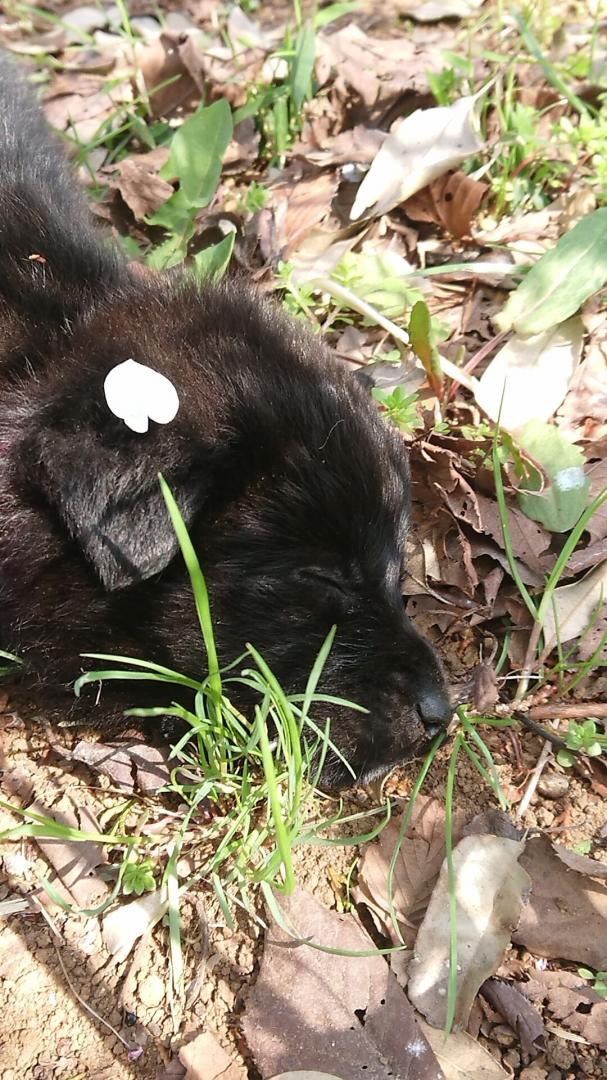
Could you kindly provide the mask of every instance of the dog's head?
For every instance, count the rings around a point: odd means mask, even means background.
[[[230,285],[202,293],[142,281],[76,332],[61,368],[42,373],[28,456],[34,464],[33,478],[108,594],[115,614],[140,641],[142,654],[154,652],[189,674],[200,674],[201,646],[189,585],[157,481],[159,470],[165,475],[186,520],[209,586],[221,662],[227,663],[242,653],[245,642],[254,643],[287,691],[301,691],[332,624],[338,629],[318,690],[364,705],[366,714],[328,704],[316,717],[332,716],[331,736],[362,780],[415,754],[452,714],[439,660],[408,619],[401,594],[404,544],[409,515],[409,479],[406,451],[400,438],[379,416],[366,390],[333,362],[321,344],[245,289]],[[168,377],[179,395],[179,412],[169,424],[151,424],[146,434],[132,431],[109,410],[102,390],[108,371],[129,357]],[[325,770],[325,782],[337,787],[349,780],[344,766],[334,759]]]

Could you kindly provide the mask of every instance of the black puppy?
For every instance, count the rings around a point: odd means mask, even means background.
[[[403,440],[381,421],[366,392],[332,360],[322,344],[239,281],[200,290],[181,272],[150,279],[139,274],[94,230],[83,196],[75,188],[63,156],[13,63],[0,58],[0,646],[22,657],[29,676],[43,691],[68,693],[82,667],[81,652],[102,651],[156,659],[189,674],[200,675],[203,654],[189,583],[158,485],[157,472],[163,472],[183,512],[209,585],[221,662],[228,663],[252,641],[288,690],[301,689],[332,623],[339,627],[321,689],[367,706],[369,715],[336,711],[331,733],[362,780],[415,753],[451,714],[441,668],[434,651],[407,619],[400,590],[403,544],[408,522],[409,476]],[[128,359],[166,377],[164,404],[145,432],[145,370],[129,364],[106,384],[107,375]],[[117,701],[105,688],[98,704],[86,701],[87,721],[100,725],[117,714]],[[338,786],[349,778],[336,760],[327,766],[325,782]],[[127,399],[121,413],[110,391],[113,378]],[[136,703],[136,686],[127,684],[119,708]],[[133,374],[136,386],[130,398],[119,380]]]

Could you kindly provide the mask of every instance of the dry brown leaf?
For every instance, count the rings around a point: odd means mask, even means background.
[[[553,843],[552,846],[555,853],[558,857],[568,868],[581,874],[603,880],[607,880],[607,864],[570,850],[557,843]]]
[[[301,142],[294,148],[294,152],[311,162],[319,166],[335,166],[349,163],[368,164],[372,161],[387,136],[385,131],[359,124],[348,130],[342,131],[336,135],[322,139],[318,145],[307,146]]]
[[[349,108],[357,101],[365,107],[366,119],[378,126],[388,110],[401,96],[415,92],[427,93],[427,72],[440,70],[440,58],[432,47],[424,49],[407,35],[400,35],[394,39],[372,38],[353,22],[336,31],[318,33],[316,39],[316,76],[321,87],[333,80],[334,90],[339,97],[345,99]]]
[[[591,460],[586,472],[590,482],[589,500],[593,499],[607,488],[607,457],[602,457],[598,460]],[[590,540],[590,544],[594,544],[598,541],[604,541],[607,537],[607,503],[605,503],[593,515],[587,525],[587,530]],[[597,447],[597,452],[607,452],[607,446]],[[593,457],[591,450],[591,458]]]
[[[443,1071],[446,1080],[500,1080],[510,1075],[501,1066],[478,1042],[465,1032],[453,1032],[447,1035],[428,1024],[422,1019],[418,1017],[418,1023],[431,1046]]]
[[[587,349],[585,358],[575,373],[567,396],[559,411],[558,420],[559,427],[564,434],[573,441],[586,440],[596,442],[607,437],[607,341],[605,337],[607,326],[596,331]]]
[[[102,934],[104,946],[117,963],[124,961],[128,956],[137,940],[149,931],[164,915],[168,907],[168,901],[161,890],[154,890],[133,901],[111,909],[103,918]]]
[[[264,1077],[291,1070],[320,1070],[352,1080],[385,1080],[388,1070],[408,1080],[443,1080],[443,1074],[416,1022],[413,1010],[382,956],[351,957],[327,953],[304,946],[293,948],[293,940],[273,921],[266,943],[259,978],[248,996],[243,1029],[258,1068]],[[343,916],[325,910],[311,895],[300,889],[291,898],[280,900],[285,916],[300,936],[338,950],[368,950],[372,943],[351,915]]]
[[[103,845],[91,840],[84,841],[36,838],[36,842],[46,858],[53,868],[60,882],[68,892],[68,896],[78,907],[85,908],[90,907],[108,893],[108,885],[96,875],[96,869],[108,862],[106,850]],[[78,808],[78,816],[74,812],[54,810],[51,814],[42,806],[37,803],[32,803],[29,809],[49,817],[67,827],[81,829],[88,832],[101,832],[100,827],[93,814],[84,807]]]
[[[181,1048],[178,1055],[180,1063],[186,1067],[185,1080],[246,1080],[247,1072],[245,1065],[233,1061],[219,1043],[216,1037],[210,1031],[204,1031]]]
[[[545,1031],[541,1016],[517,987],[512,984],[496,978],[491,978],[485,982],[481,988],[481,994],[518,1035],[522,1051],[527,1059],[536,1055],[544,1047]]]
[[[580,636],[588,627],[597,613],[603,609],[607,598],[607,561],[597,566],[578,581],[565,586],[559,586],[554,590],[551,607],[547,611],[543,624],[545,644],[546,649],[555,647],[558,641],[565,643]]]
[[[303,241],[327,219],[330,213],[332,200],[338,187],[338,177],[330,173],[315,172],[303,174],[300,167],[296,166],[289,170],[285,170],[284,178],[270,190],[271,202],[261,211],[259,229],[265,231],[268,238],[265,251],[266,257],[282,256],[286,260],[301,246]],[[331,233],[326,246],[331,244]]]
[[[603,998],[586,982],[579,975],[566,971],[539,971],[534,973],[529,982],[521,984],[521,989],[528,999],[543,1005],[556,1019],[564,1024],[566,1028],[583,1036],[592,1045],[607,1051],[607,1001]]]
[[[179,108],[185,110],[198,104],[205,84],[204,71],[204,59],[197,47],[194,37],[188,34],[184,37],[183,32],[166,30],[150,43],[136,46],[137,66],[148,95],[152,114],[157,117],[171,114]]]
[[[451,172],[439,178],[413,196],[404,203],[402,208],[409,218],[415,221],[433,222],[443,226],[447,232],[456,237],[464,237],[470,234],[472,219],[479,208],[489,188],[487,184],[473,179],[461,171]]]
[[[137,220],[142,221],[148,216],[152,214],[174,194],[173,186],[157,174],[168,158],[168,151],[162,148],[150,152],[150,153],[128,157],[117,163],[115,170],[116,176],[111,182],[111,186],[117,189]]]
[[[170,780],[170,769],[168,763],[168,749],[155,747],[139,741],[128,743],[105,743],[81,740],[71,752],[71,758],[87,765],[94,770],[110,777],[116,785],[131,792],[136,790],[146,794],[154,794]]]
[[[598,970],[607,970],[607,889],[599,882],[566,867],[563,861],[557,856],[548,840],[538,837],[529,841],[521,863],[531,878],[532,885],[530,894],[522,908],[520,923],[513,935],[513,941],[524,946],[537,955],[574,961]]]
[[[445,819],[444,802],[440,799],[419,795],[416,801],[411,824],[401,845],[394,872],[392,899],[402,932],[408,944],[412,944],[438,876],[445,854]],[[398,936],[392,923],[388,882],[389,868],[402,820],[402,816],[391,821],[375,843],[367,846],[360,864],[355,900],[369,907],[379,921],[383,932],[397,944]],[[453,827],[455,839],[459,839],[464,821],[463,813],[455,811]]]
[[[529,885],[529,877],[518,861],[525,848],[525,843],[500,836],[474,834],[464,837],[453,851],[458,951],[455,1024],[465,1027],[475,997],[482,983],[497,970],[509,942],[512,929],[518,922],[523,894]],[[416,939],[414,957],[409,967],[408,995],[411,1001],[434,1027],[445,1028],[447,1016],[451,941],[450,894],[446,858]]]

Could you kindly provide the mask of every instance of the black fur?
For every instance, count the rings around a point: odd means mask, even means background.
[[[82,668],[81,652],[111,652],[156,659],[192,675],[201,674],[202,648],[189,584],[156,481],[162,470],[185,514],[210,590],[221,662],[229,662],[252,641],[288,689],[302,689],[315,656],[333,622],[339,630],[320,688],[366,705],[369,716],[335,710],[332,734],[362,779],[414,754],[451,713],[437,656],[406,617],[399,586],[409,498],[408,458],[401,439],[379,417],[366,391],[333,361],[321,343],[239,281],[197,290],[181,273],[151,278],[134,271],[92,226],[83,196],[76,189],[62,154],[10,60],[0,57],[0,646],[23,657],[30,682],[73,703],[71,684]],[[110,413],[103,395],[104,376],[117,364],[131,357],[168,376],[177,389],[182,404],[174,422],[137,435]],[[128,683],[116,699],[115,685],[104,689],[97,704],[89,694],[82,715],[98,726],[137,700],[137,685]],[[342,766],[328,764],[325,780],[337,786],[346,779]]]

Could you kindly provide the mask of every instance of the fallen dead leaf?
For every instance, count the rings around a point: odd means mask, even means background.
[[[105,846],[92,840],[76,841],[53,839],[44,839],[37,837],[36,843],[54,870],[60,882],[68,892],[68,898],[81,908],[91,907],[108,893],[108,885],[96,875],[96,870],[108,862]],[[51,818],[64,826],[99,833],[101,829],[94,815],[84,807],[78,807],[78,813],[54,810],[51,815],[43,806],[33,802],[28,809]]]
[[[186,1067],[186,1073],[185,1080],[246,1080],[247,1071],[244,1065],[233,1061],[219,1043],[216,1037],[209,1031],[205,1031],[197,1036],[181,1048],[178,1055],[180,1063]]]
[[[100,773],[109,776],[116,785],[131,792],[136,790],[146,794],[153,794],[170,781],[170,769],[168,763],[168,749],[155,747],[139,741],[131,743],[105,743],[82,740],[75,746],[70,755],[72,759],[83,763]]]
[[[557,420],[560,428],[571,441],[588,440],[595,442],[607,437],[607,341],[605,337],[607,330],[607,323],[600,328],[594,328],[584,359],[574,374],[569,391],[561,408]]]
[[[399,13],[409,16],[418,22],[436,22],[444,19],[459,18],[465,18],[471,15],[480,8],[484,0],[395,0],[395,8]]]
[[[445,820],[444,801],[420,795],[416,801],[412,820],[397,857],[393,879],[392,900],[402,933],[408,944],[412,945],[445,856]],[[398,939],[390,913],[389,868],[401,825],[402,817],[393,820],[381,834],[378,841],[366,847],[359,869],[358,885],[354,893],[356,901],[364,903],[374,914],[379,921],[382,931],[396,943]],[[464,820],[463,813],[455,811],[453,828],[455,838],[459,840]]]
[[[436,1029],[419,1017],[417,1022],[431,1046],[442,1069],[446,1080],[499,1080],[510,1075],[501,1066],[480,1044],[466,1032],[452,1032],[448,1035]]]
[[[450,106],[423,110],[419,109],[395,126],[381,147],[359,189],[350,214],[351,220],[356,220],[369,211],[376,216],[383,214],[408,198],[479,150],[482,145],[476,130],[475,111],[478,98],[470,96],[460,99]]]
[[[433,47],[424,48],[414,42],[410,36],[401,33],[397,38],[373,38],[352,22],[337,31],[318,33],[316,39],[316,75],[320,88],[332,80],[334,94],[351,109],[353,99],[362,104],[366,122],[374,126],[380,126],[387,112],[402,96],[417,92],[427,94],[427,72],[440,70],[441,60]]]
[[[454,172],[450,171],[447,175],[440,177],[407,200],[402,208],[409,218],[415,221],[426,221],[442,225],[447,232],[459,238],[470,234],[472,220],[489,189],[488,185],[472,178],[460,171]]]
[[[533,973],[533,977],[526,983],[521,983],[521,989],[528,999],[542,1005],[559,1021],[572,1031],[584,1037],[592,1045],[607,1051],[607,1001],[602,997],[578,975],[568,971],[539,971]]]
[[[475,388],[476,401],[488,416],[508,431],[516,431],[532,419],[549,421],[564,400],[581,355],[584,329],[581,319],[576,316],[540,334],[524,338],[515,334],[490,362]]]
[[[271,202],[261,211],[259,228],[266,231],[272,238],[267,247],[267,257],[289,258],[316,227],[321,225],[329,216],[333,197],[338,187],[338,177],[328,172],[308,171],[305,175],[297,164],[293,169],[285,171],[284,178],[271,189]],[[326,246],[331,244],[330,234]]]
[[[607,864],[570,850],[554,842],[552,846],[555,853],[562,862],[570,869],[582,874],[602,880],[607,880]]]
[[[481,994],[518,1035],[522,1052],[527,1059],[535,1055],[544,1047],[545,1031],[541,1015],[515,985],[496,978],[491,978],[485,982],[481,988]]]
[[[525,849],[525,843],[498,836],[473,834],[461,840],[453,851],[458,948],[456,1024],[465,1026],[475,997],[482,983],[497,970],[509,942],[511,930],[518,924],[523,894],[529,885],[529,877],[518,861]],[[447,1013],[447,989],[450,965],[450,909],[447,864],[445,859],[416,940],[414,958],[409,968],[408,994],[411,1001],[434,1027],[445,1028]]]
[[[558,587],[554,590],[551,607],[547,611],[543,624],[546,649],[555,647],[558,641],[565,643],[581,635],[589,625],[596,614],[604,605],[607,594],[607,561],[596,567],[582,578],[572,584]]]
[[[137,939],[150,930],[164,915],[168,907],[168,903],[161,890],[155,890],[138,899],[111,910],[104,916],[102,934],[104,945],[118,964],[127,958]]]
[[[349,163],[368,164],[373,160],[388,135],[384,132],[375,128],[369,128],[361,123],[348,130],[331,137],[323,139],[317,147],[299,145],[294,149],[309,161],[320,166],[335,166]]]
[[[137,68],[148,95],[152,114],[156,117],[169,115],[179,109],[187,110],[198,104],[205,84],[204,57],[197,47],[194,36],[177,31],[164,30],[155,40],[136,46]]]
[[[538,837],[530,840],[520,863],[531,877],[531,891],[522,908],[520,922],[513,935],[513,941],[524,946],[536,955],[574,961],[598,970],[607,970],[607,890],[604,885],[567,867],[547,839]]]
[[[443,1079],[443,1074],[417,1024],[411,1007],[382,956],[350,957],[321,951],[305,946],[293,947],[293,940],[272,921],[262,960],[260,975],[247,1000],[243,1030],[260,1072],[269,1078],[283,1071],[314,1069],[355,1080],[385,1080],[387,1070],[411,1080]],[[327,911],[309,894],[300,888],[292,897],[280,901],[286,919],[293,924],[298,935],[338,950],[368,950],[371,942],[352,916],[343,916]]]
[[[117,189],[125,202],[132,212],[136,220],[141,221],[152,214],[174,194],[173,186],[157,174],[168,159],[168,151],[161,148],[150,153],[128,157],[117,163],[115,170],[115,177],[111,182],[111,186]]]

